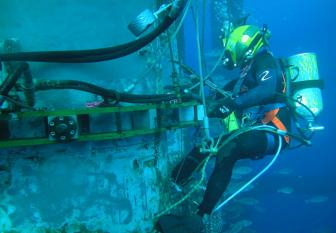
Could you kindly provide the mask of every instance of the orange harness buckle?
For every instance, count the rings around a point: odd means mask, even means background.
[[[280,130],[287,132],[287,128],[285,126],[277,116],[276,116],[280,109],[278,107],[277,109],[270,111],[266,113],[264,119],[262,121],[263,124],[268,124],[266,123],[272,122],[275,126],[277,128]],[[287,144],[289,144],[290,140],[289,136],[284,136],[284,138]]]

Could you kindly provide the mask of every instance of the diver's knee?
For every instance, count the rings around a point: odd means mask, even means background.
[[[225,158],[232,157],[232,156],[238,145],[235,141],[232,141],[222,147],[219,151],[218,153],[220,157]]]

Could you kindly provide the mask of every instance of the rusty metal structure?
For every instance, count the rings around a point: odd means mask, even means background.
[[[121,58],[100,63],[72,64],[36,62],[1,61],[0,87],[1,91],[0,134],[0,232],[8,233],[67,232],[108,232],[129,233],[152,232],[156,216],[182,197],[184,193],[176,193],[171,186],[169,178],[172,167],[196,141],[197,136],[203,117],[202,105],[193,99],[185,100],[179,95],[184,87],[193,84],[191,76],[182,71],[179,65],[187,55],[183,47],[186,43],[183,31],[183,18],[191,8],[192,1],[187,1],[185,9],[168,30],[137,51]],[[144,9],[163,10],[165,1],[142,0],[116,1],[64,1],[60,4],[57,0],[42,1],[2,0],[0,4],[0,51],[9,54],[22,51],[55,50],[76,50],[103,47],[135,39],[133,34],[127,29],[127,24]],[[242,1],[214,0],[209,3],[213,25],[213,40],[220,43],[219,36],[223,31],[227,31],[236,18],[241,17]],[[161,95],[175,93],[174,98],[144,103],[124,103],[113,96],[142,95]],[[171,211],[175,213],[193,212],[203,190],[197,190],[189,199]],[[206,232],[222,232],[224,213],[218,213],[209,222]],[[110,90],[117,90],[107,97],[95,92],[84,92],[83,88],[87,83]],[[74,88],[55,88],[66,79],[84,82]],[[17,80],[8,90],[5,82],[9,76]],[[156,27],[157,22],[147,27]]]

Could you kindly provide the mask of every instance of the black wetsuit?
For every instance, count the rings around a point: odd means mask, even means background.
[[[268,154],[272,154],[276,152],[278,145],[278,137],[270,133],[262,131],[251,131],[237,137],[218,152],[215,167],[209,179],[203,200],[199,207],[198,213],[202,216],[205,214],[210,214],[218,201],[226,189],[230,181],[233,168],[236,162],[241,159],[258,159],[263,157]],[[281,70],[275,58],[267,51],[265,50],[256,55],[252,62],[247,74],[239,85],[239,91],[238,95],[234,100],[235,109],[239,112],[254,106],[271,105],[277,102],[276,93],[281,92],[284,86]],[[199,148],[195,148],[173,169],[172,177],[177,184],[183,184],[189,178],[192,173],[207,156],[203,154],[199,153]],[[289,123],[288,113],[285,105],[279,112],[278,117],[287,127]],[[226,90],[229,87],[236,90],[238,79],[226,86]],[[246,89],[245,93],[240,91]]]

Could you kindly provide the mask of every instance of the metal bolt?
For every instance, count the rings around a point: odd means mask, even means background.
[[[63,121],[64,119],[64,117],[63,116],[59,116],[59,120]]]
[[[65,136],[61,136],[60,138],[61,140],[65,140],[67,138]]]
[[[51,131],[50,134],[51,136],[55,136],[56,135],[55,131]]]
[[[72,129],[70,132],[71,135],[74,135],[75,133],[74,129],[73,131]]]
[[[71,119],[70,121],[69,119],[68,124],[73,125],[74,123]]]
[[[55,124],[55,122],[51,121],[49,123],[50,126],[54,126]]]

